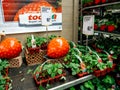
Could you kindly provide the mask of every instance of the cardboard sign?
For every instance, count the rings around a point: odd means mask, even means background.
[[[52,24],[52,12],[50,7],[41,7],[41,17],[42,25],[43,25],[47,26]]]
[[[94,15],[87,15],[89,16],[84,16],[83,19],[83,34],[88,35],[93,35],[94,33]]]

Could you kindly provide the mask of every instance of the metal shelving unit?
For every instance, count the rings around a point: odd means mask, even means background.
[[[107,3],[99,5],[91,6],[83,8],[81,9],[83,10],[92,9],[93,8],[97,8],[105,6],[113,5],[118,4],[120,4],[120,1],[116,1],[118,2]]]
[[[120,33],[116,34],[118,33],[112,33],[99,31],[94,31],[94,33],[98,33],[110,35],[118,37],[120,37]]]
[[[97,8],[108,6],[113,5],[120,4],[120,1],[115,1],[117,2],[112,2],[103,4],[90,6],[86,7],[82,7],[82,3],[81,4],[80,11],[80,15],[83,16],[83,11],[85,10]],[[96,33],[105,34],[114,36],[119,37],[120,37],[120,33],[114,33],[110,32],[112,33],[108,32],[98,31],[93,31]],[[81,29],[81,33],[82,31],[82,20],[81,22],[81,26],[80,24]],[[82,34],[82,32],[81,34],[80,39],[81,37],[80,42],[82,38]],[[82,2],[82,0],[80,1]]]
[[[94,78],[96,76],[90,75],[86,75],[88,76],[85,76],[81,78],[74,80],[64,84],[57,86],[53,88],[47,89],[50,90],[63,90],[76,85],[82,83],[86,81]]]

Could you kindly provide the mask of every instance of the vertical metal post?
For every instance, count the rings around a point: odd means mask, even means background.
[[[82,37],[82,33],[83,25],[82,27],[83,23],[82,25],[82,20],[80,20],[80,42],[82,45],[83,42]],[[82,11],[82,0],[79,1],[81,1],[80,4],[81,2],[80,6],[81,4],[80,9],[80,16],[81,18],[83,14]]]

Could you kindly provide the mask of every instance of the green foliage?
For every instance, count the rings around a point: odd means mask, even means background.
[[[9,63],[7,60],[4,60],[0,59],[0,74],[4,74],[3,75],[6,73],[5,70],[7,67],[8,69]]]
[[[84,86],[89,89],[92,90],[94,90],[94,86],[91,81],[88,81],[84,83]]]
[[[61,70],[65,67],[61,66],[63,65],[59,63],[51,64],[53,63],[49,63],[44,65],[42,70],[47,72],[44,74],[48,75],[53,78],[54,77],[59,74],[62,74],[63,72],[63,70]]]
[[[71,88],[68,90],[77,90],[73,87],[69,87]]]
[[[44,87],[40,85],[39,88],[39,90],[46,90]]]
[[[10,63],[6,60],[0,59],[0,90],[5,90],[5,88],[6,80],[10,78],[8,77],[3,76],[6,74],[5,69],[8,68],[9,64]]]
[[[70,63],[66,65],[65,64],[66,68],[70,68],[72,73],[72,75],[76,75],[77,74],[81,71],[80,66],[80,64],[70,62]]]
[[[80,86],[80,90],[111,90],[113,84],[114,86],[115,84],[115,80],[112,76],[108,75],[104,76],[106,77],[95,78],[91,80],[85,82],[81,84],[80,84],[79,88]],[[118,89],[119,90],[120,89],[118,86],[117,89],[114,89],[117,90]]]
[[[47,42],[47,38],[44,37],[34,36],[36,46],[41,46],[42,44]],[[32,47],[32,42],[31,44],[32,37],[30,36],[28,37],[27,38],[27,47]]]
[[[53,39],[54,38],[58,37],[55,35],[51,35],[49,36],[47,37],[49,38],[46,37],[34,36],[36,46],[40,46],[44,43],[46,43]],[[28,38],[27,36],[26,44],[27,42],[27,47],[32,47],[32,42],[31,44],[32,37],[30,35]]]

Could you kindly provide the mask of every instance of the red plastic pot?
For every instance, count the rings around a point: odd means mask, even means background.
[[[101,70],[96,70],[92,73],[97,77],[99,77],[101,74]]]
[[[107,68],[107,73],[110,73],[111,72],[111,68]]]
[[[27,48],[27,49],[30,54],[36,53],[39,53],[40,49],[40,47],[36,47],[34,48],[31,47]]]
[[[96,24],[94,24],[94,30],[97,30],[98,29],[98,25]]]
[[[88,72],[83,72],[76,75],[80,78],[84,76],[88,75]]]
[[[101,31],[105,31],[107,29],[107,25],[101,25],[100,28]]]
[[[101,3],[106,3],[106,0],[101,0]]]
[[[50,84],[55,82],[53,81],[61,80],[59,79],[63,76],[66,76],[66,73],[64,71],[63,74],[58,75],[53,78],[49,77],[50,78],[42,78],[42,76],[40,76],[41,80],[39,81],[36,76],[36,74],[33,75],[33,77],[37,85],[43,85],[43,86],[47,84],[47,83],[51,83]],[[39,73],[39,75],[40,75],[40,74]]]
[[[115,26],[116,25],[108,25],[107,30],[109,31],[107,32],[112,32],[116,29]]]
[[[5,86],[5,90],[8,90],[9,89],[9,85],[6,84]]]
[[[101,0],[94,0],[94,4],[97,5],[101,3]]]
[[[116,66],[116,64],[112,64],[114,65],[112,66],[111,71],[115,70]]]
[[[103,76],[107,74],[107,69],[103,69],[105,70],[101,70],[100,74],[101,72],[101,76]]]

